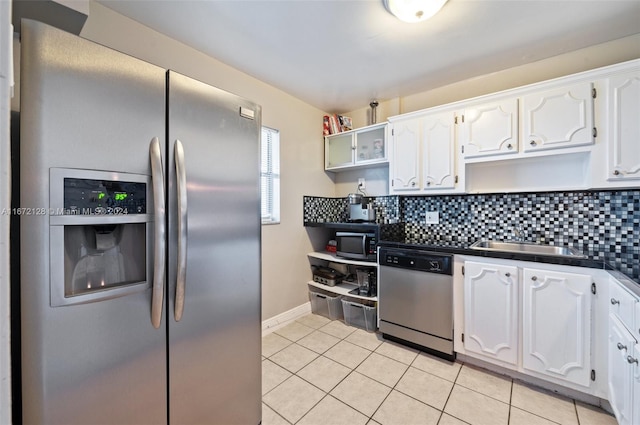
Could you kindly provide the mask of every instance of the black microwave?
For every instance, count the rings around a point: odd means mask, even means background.
[[[336,255],[344,258],[371,261],[376,261],[376,251],[377,241],[375,233],[367,232],[336,232],[336,238],[337,246]]]

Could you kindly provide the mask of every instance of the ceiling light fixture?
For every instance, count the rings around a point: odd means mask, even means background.
[[[447,0],[383,0],[385,6],[387,10],[401,20],[405,22],[413,23],[425,21],[433,16],[443,7]]]

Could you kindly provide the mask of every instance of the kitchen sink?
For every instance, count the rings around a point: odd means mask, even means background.
[[[571,247],[561,246],[544,245],[540,244],[523,242],[508,242],[488,240],[480,240],[470,246],[471,249],[488,251],[509,252],[521,253],[537,255],[542,255],[566,257],[581,258],[587,257],[579,251]]]

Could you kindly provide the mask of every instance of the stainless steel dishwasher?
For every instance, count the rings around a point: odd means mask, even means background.
[[[456,359],[453,349],[453,296],[452,255],[437,253],[416,249],[392,248],[381,247],[379,251],[379,328],[385,338],[407,344],[452,361]]]

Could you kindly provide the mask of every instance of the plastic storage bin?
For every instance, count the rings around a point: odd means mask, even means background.
[[[343,309],[341,303],[342,295],[333,296],[313,291],[309,291],[309,300],[310,298],[312,312],[326,317],[332,320],[336,320],[343,319]]]
[[[366,330],[369,332],[374,332],[377,328],[377,310],[375,306],[369,306],[348,300],[342,299],[342,305],[345,323],[350,326],[358,327]]]

